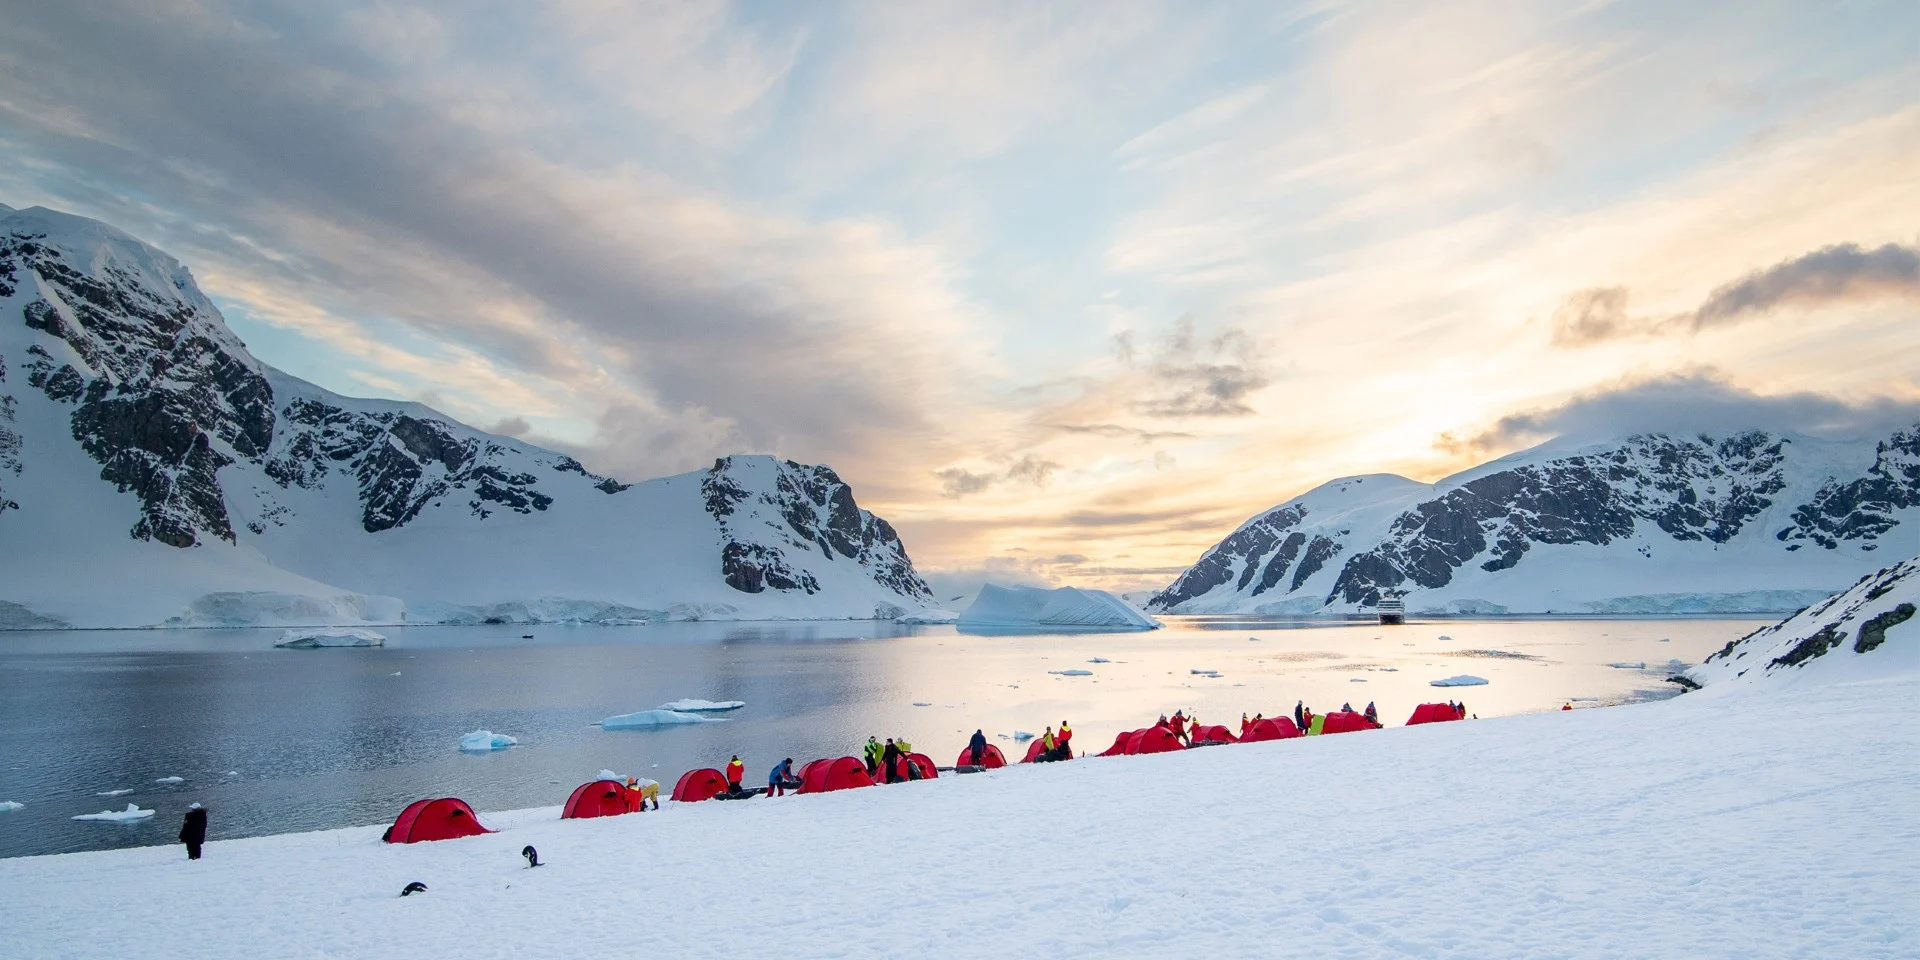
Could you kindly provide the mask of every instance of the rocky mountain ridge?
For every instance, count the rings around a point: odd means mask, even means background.
[[[6,564],[18,572],[0,592],[15,621],[93,623],[97,617],[71,615],[86,591],[59,589],[56,576],[85,578],[89,551],[101,566],[124,565],[134,587],[166,583],[135,620],[154,615],[156,602],[183,608],[169,619],[195,622],[194,610],[276,610],[265,621],[382,619],[394,610],[569,609],[569,603],[639,615],[776,616],[885,616],[932,600],[892,526],[858,507],[851,490],[831,469],[763,457],[724,457],[697,474],[634,485],[591,473],[574,458],[469,427],[418,404],[344,398],[268,367],[250,354],[178,261],[104,224],[47,210],[0,208],[0,535],[10,540]],[[454,554],[476,549],[492,559],[476,592],[449,575],[440,582],[391,562],[398,552],[453,571],[473,561]],[[561,570],[594,553],[583,583],[543,573],[541,551]],[[609,541],[610,531],[638,527],[655,532],[650,543]],[[114,538],[101,527],[115,517],[127,521]],[[190,570],[157,575],[157,565]]]
[[[1758,429],[1715,436],[1644,434],[1593,444],[1549,443],[1429,485],[1387,475],[1337,480],[1256,516],[1207,552],[1149,604],[1151,609],[1168,612],[1350,613],[1364,610],[1386,597],[1403,598],[1411,610],[1433,613],[1652,613],[1786,611],[1831,592],[1879,562],[1882,544],[1909,551],[1920,524],[1920,429],[1920,424],[1869,441],[1838,443]]]

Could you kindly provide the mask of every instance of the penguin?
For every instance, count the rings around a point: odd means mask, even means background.
[[[423,892],[427,891],[428,887],[423,883],[418,881],[414,881],[405,886],[400,896],[405,897],[414,893]]]
[[[531,845],[528,845],[522,848],[521,854],[528,862],[529,868],[537,867],[541,865],[536,848]]]

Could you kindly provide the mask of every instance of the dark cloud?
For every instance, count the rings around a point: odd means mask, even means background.
[[[1920,402],[1883,398],[1854,402],[1818,392],[1760,394],[1733,384],[1714,371],[1699,371],[1632,382],[1578,396],[1561,404],[1502,417],[1492,428],[1466,441],[1446,434],[1435,445],[1456,453],[1506,451],[1556,437],[1603,440],[1639,433],[1722,434],[1752,429],[1790,432],[1837,439],[1884,436],[1897,429],[1920,423]]]
[[[1853,243],[1830,246],[1756,272],[1716,289],[1689,318],[1694,329],[1735,323],[1780,306],[1817,306],[1836,302],[1886,298],[1920,298],[1920,250],[1890,243],[1869,251]]]
[[[476,17],[456,8],[439,20],[465,67],[426,84],[408,58],[435,56],[423,42],[398,59],[372,54],[351,23],[328,21],[320,7],[269,4],[222,10],[129,2],[122,4],[22,4],[9,9],[0,39],[0,134],[17,164],[9,178],[162,243],[198,268],[207,261],[272,282],[277,291],[363,317],[392,317],[422,332],[473,348],[502,367],[611,397],[598,459],[635,473],[688,468],[723,450],[690,448],[672,437],[724,435],[744,449],[776,449],[813,460],[898,464],[902,443],[933,435],[930,397],[944,368],[931,337],[906,335],[896,317],[951,310],[937,266],[869,229],[807,225],[729,207],[627,161],[614,143],[588,143],[565,163],[555,158],[558,126],[591,107],[507,77],[516,70],[565,86],[567,65],[536,10]],[[649,461],[613,439],[657,428],[667,436],[643,445],[666,459]],[[471,68],[490,49],[529,59],[498,63],[499,78]],[[617,404],[629,394],[654,407],[629,418]]]
[[[1252,415],[1256,412],[1244,399],[1273,382],[1261,344],[1244,330],[1231,326],[1208,335],[1199,332],[1191,318],[1182,318],[1146,352],[1140,349],[1129,332],[1115,335],[1115,350],[1123,362],[1145,373],[1141,397],[1130,402],[1133,411],[1155,418],[1236,417]]]
[[[983,491],[1001,482],[1022,482],[1037,487],[1045,486],[1061,464],[1028,454],[1021,457],[1004,470],[987,473],[977,473],[961,468],[947,468],[933,472],[941,482],[943,496],[951,500]]]
[[[1581,347],[1611,340],[1677,335],[1740,323],[1782,307],[1816,308],[1830,305],[1892,299],[1920,300],[1920,250],[1890,243],[1871,250],[1849,243],[1830,246],[1752,273],[1715,289],[1694,311],[1670,316],[1631,315],[1628,307],[1629,289],[1617,286],[1585,289],[1568,295],[1552,317],[1552,343],[1559,347]]]

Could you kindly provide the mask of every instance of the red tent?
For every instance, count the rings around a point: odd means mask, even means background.
[[[1029,747],[1021,763],[1032,763],[1038,761],[1044,752],[1043,743],[1042,739],[1035,738],[1029,741]]]
[[[1375,729],[1376,725],[1368,721],[1363,714],[1346,711],[1336,711],[1327,714],[1321,730],[1322,734],[1330,734]]]
[[[1224,725],[1210,725],[1206,726],[1196,726],[1189,731],[1189,738],[1191,743],[1211,742],[1228,743],[1237,742],[1234,736]]]
[[[1005,757],[996,745],[988,743],[982,753],[980,766],[987,769],[992,769],[1006,766]],[[963,748],[956,761],[955,766],[970,766],[972,761],[971,750],[967,748]]]
[[[1463,718],[1460,712],[1455,709],[1452,705],[1444,703],[1427,703],[1418,705],[1407,723],[1409,725],[1459,720]]]
[[[581,785],[571,794],[564,807],[561,816],[565,819],[611,816],[634,812],[631,795],[635,791],[629,791],[618,781],[602,779]]]
[[[902,763],[919,779],[933,779],[938,777],[937,767],[933,760],[925,754],[916,752],[909,754],[902,759]]]
[[[802,783],[797,792],[802,794],[826,792],[844,789],[873,786],[874,782],[868,775],[863,761],[853,757],[843,757],[835,759],[815,761],[803,767],[801,778]]]
[[[1127,748],[1135,736],[1142,731],[1136,730],[1124,731],[1117,735],[1115,740],[1109,748],[1097,755],[1103,757],[1121,755],[1129,752]]]
[[[719,770],[711,768],[703,768],[687,772],[680,778],[672,792],[671,799],[677,802],[692,802],[703,801],[728,791],[728,786],[724,776]]]
[[[1167,728],[1156,725],[1135,732],[1126,749],[1127,754],[1145,754],[1167,752],[1185,749],[1185,744]]]
[[[1253,723],[1247,733],[1240,738],[1241,743],[1294,738],[1304,736],[1290,717],[1264,718]]]
[[[480,824],[475,813],[465,801],[453,797],[418,801],[407,806],[382,838],[390,843],[408,843],[443,840],[494,832]]]

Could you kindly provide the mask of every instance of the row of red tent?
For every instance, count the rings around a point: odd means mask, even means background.
[[[1149,754],[1186,749],[1191,745],[1279,740],[1306,736],[1289,717],[1255,720],[1237,737],[1223,725],[1193,726],[1185,743],[1168,726],[1156,725],[1119,734],[1112,745],[1098,756]],[[454,797],[414,801],[402,812],[382,839],[394,843],[433,841],[495,832],[483,826],[469,804]],[[562,819],[594,818],[637,812],[643,807],[640,792],[609,778],[589,782],[573,790],[562,810]],[[796,794],[821,793],[876,785],[863,760],[847,756],[810,761],[799,770]],[[675,802],[697,802],[732,793],[727,780],[718,768],[700,768],[682,775],[670,796]],[[895,780],[936,779],[939,771],[932,759],[921,752],[900,757]],[[1360,713],[1338,711],[1323,715],[1321,734],[1349,732],[1377,728]],[[1407,723],[1411,725],[1464,719],[1464,711],[1450,703],[1421,704]],[[1005,756],[996,745],[986,745],[977,765],[970,749],[963,748],[953,766],[994,769],[1006,766]],[[1034,739],[1021,763],[1034,763],[1045,750],[1042,741]]]

